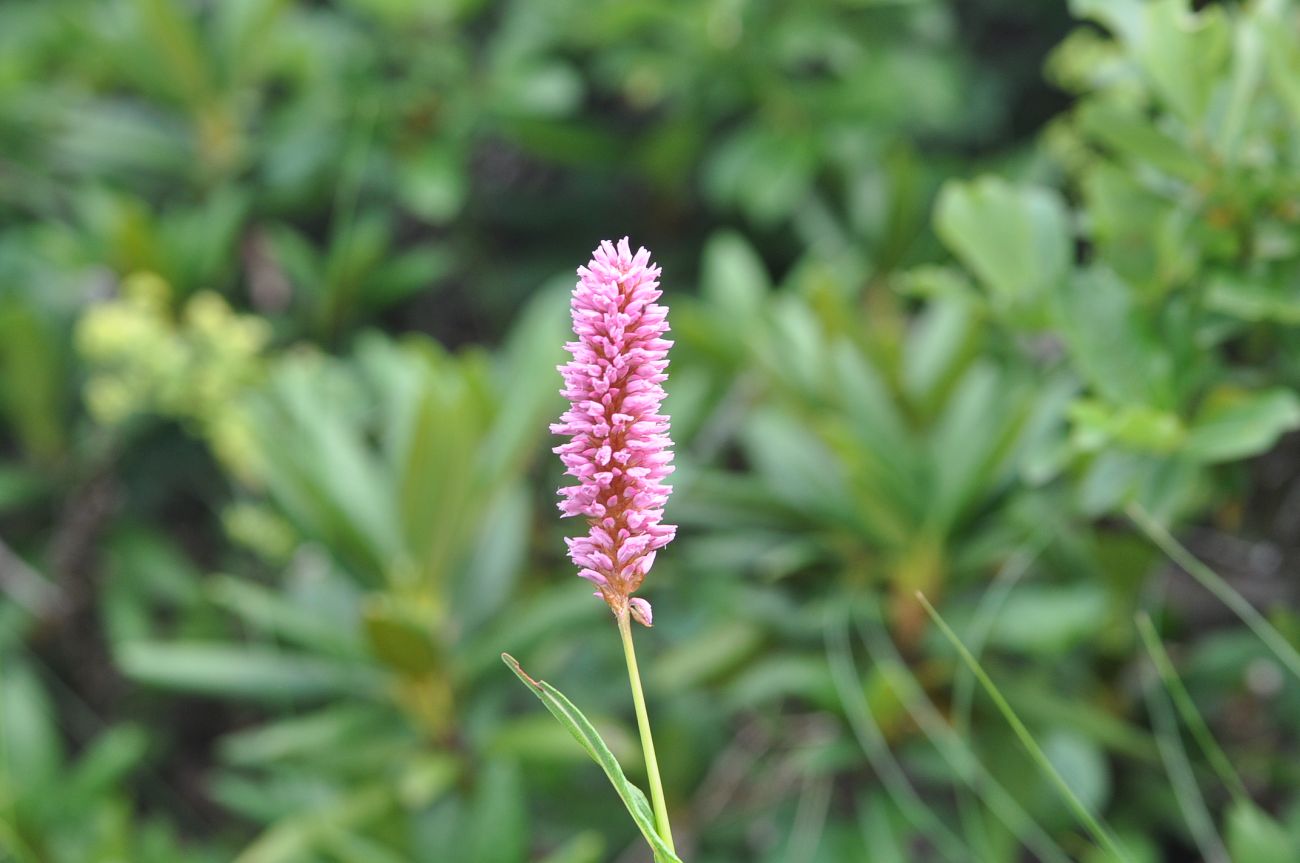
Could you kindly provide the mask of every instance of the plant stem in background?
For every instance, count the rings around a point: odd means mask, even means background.
[[[915,594],[930,617],[959,654],[1006,720],[1035,763],[1057,788],[1063,799],[1102,848],[1121,861],[1132,861],[1132,857],[1126,852],[1112,833],[1088,808],[1078,797],[1058,771],[979,663],[921,592]]]
[[[625,655],[645,761],[657,831],[670,850],[675,850],[660,776],[631,633],[629,613],[624,610],[617,618]]]
[[[1162,644],[1149,614],[1142,612],[1135,617],[1139,633],[1157,671],[1184,722],[1224,785],[1238,803],[1249,802],[1251,798],[1242,780],[1219,745],[1194,704],[1190,695],[1178,676],[1172,661]]]
[[[1300,680],[1300,654],[1275,627],[1271,625],[1257,609],[1219,575],[1196,557],[1139,505],[1131,503],[1125,510],[1135,524],[1175,563],[1194,578],[1240,618],[1296,677]]]

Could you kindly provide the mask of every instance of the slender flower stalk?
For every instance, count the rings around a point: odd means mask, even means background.
[[[633,255],[626,237],[616,244],[602,242],[587,265],[580,268],[570,307],[576,340],[565,345],[573,359],[559,368],[566,384],[561,391],[571,405],[551,431],[571,438],[555,450],[576,482],[559,490],[562,515],[587,519],[588,535],[566,540],[579,576],[591,582],[616,617],[623,643],[646,763],[657,830],[671,849],[672,838],[631,635],[630,618],[651,627],[653,610],[645,599],[636,595],[660,550],[674,538],[676,527],[662,523],[663,509],[672,488],[663,482],[673,470],[668,417],[660,413],[668,363],[667,308],[654,302],[660,297],[659,270],[643,247]]]
[[[628,615],[624,614],[617,619],[626,660],[649,782],[657,832],[671,850],[675,850],[659,769],[634,650]]]

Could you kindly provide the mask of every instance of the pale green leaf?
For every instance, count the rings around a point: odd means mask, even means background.
[[[680,859],[671,851],[657,832],[653,813],[644,793],[626,778],[617,760],[588,720],[565,696],[545,681],[535,680],[526,674],[516,660],[508,654],[502,654],[502,659],[523,683],[538,697],[557,720],[566,727],[597,764],[601,767],[654,852],[656,863],[681,863]]]

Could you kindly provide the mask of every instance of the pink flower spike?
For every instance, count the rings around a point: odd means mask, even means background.
[[[562,515],[587,517],[589,535],[568,540],[570,558],[617,615],[629,614],[648,627],[653,619],[648,601],[631,596],[641,585],[658,551],[675,537],[676,526],[662,524],[663,509],[672,488],[663,482],[673,470],[668,416],[660,414],[668,350],[666,308],[658,303],[660,270],[643,247],[633,255],[626,237],[616,245],[603,241],[587,265],[580,268],[570,307],[576,340],[565,345],[573,358],[560,369],[570,407],[551,428],[553,433],[570,436],[570,441],[554,449],[576,482],[559,490]]]

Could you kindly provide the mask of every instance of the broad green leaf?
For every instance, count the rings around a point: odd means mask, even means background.
[[[355,696],[377,691],[383,676],[369,666],[328,660],[313,655],[297,654],[258,647],[241,647],[222,644],[134,642],[118,646],[116,660],[124,674],[140,683],[170,689],[224,697],[276,701],[317,698],[334,695]]]
[[[1010,383],[991,363],[980,362],[971,366],[958,383],[937,419],[930,438],[931,493],[925,505],[927,523],[942,535],[947,535],[967,512],[985,496],[1001,487],[1006,461],[1027,413],[1028,403],[1014,391]]]
[[[762,632],[752,621],[737,619],[706,628],[694,637],[683,640],[657,658],[652,671],[647,674],[647,686],[665,692],[679,692],[698,686],[732,670],[752,656],[761,644]]]
[[[1203,177],[1206,171],[1205,165],[1178,140],[1151,123],[1149,118],[1125,106],[1098,99],[1085,102],[1078,110],[1076,116],[1081,130],[1111,150],[1122,162],[1147,164],[1178,178],[1193,182]]]
[[[727,317],[730,325],[727,332],[744,331],[731,329],[752,326],[760,315],[765,295],[771,290],[771,282],[763,261],[743,237],[735,232],[726,231],[713,234],[703,252],[701,280],[701,293],[704,299]]]
[[[516,482],[501,489],[496,498],[482,515],[474,543],[459,570],[454,596],[454,614],[458,624],[467,631],[488,620],[513,597],[520,577],[526,568],[532,531],[533,499],[528,489],[521,483]]]
[[[34,674],[27,665],[5,656],[0,682],[0,783],[6,795],[34,794],[53,783],[61,769],[64,755],[57,731],[57,722],[54,706]]]
[[[562,381],[555,367],[569,358],[562,347],[567,336],[567,302],[573,279],[569,277],[548,282],[517,319],[500,361],[493,369],[498,408],[485,437],[479,442],[480,480],[487,488],[497,488],[508,477],[523,469],[529,458],[542,448],[538,445],[547,439],[547,423],[557,417],[564,407],[559,392]]]
[[[463,778],[464,766],[458,756],[436,751],[419,755],[405,764],[398,782],[398,795],[401,802],[408,810],[424,810],[452,790],[458,781]],[[381,763],[391,763],[392,755],[383,758]]]
[[[256,81],[262,73],[269,48],[282,25],[281,14],[288,4],[286,0],[230,0],[215,8],[215,42],[226,79],[242,83]]]
[[[329,859],[338,863],[408,863],[409,858],[405,855],[393,850],[387,845],[354,831],[345,829],[322,830],[318,844],[321,850],[329,855]]]
[[[395,806],[394,789],[381,785],[359,788],[348,796],[304,814],[280,820],[263,833],[236,858],[235,863],[296,863],[339,832],[358,828],[380,817]]]
[[[1186,123],[1197,124],[1203,119],[1213,90],[1225,65],[1230,45],[1229,25],[1221,7],[1212,7],[1194,14],[1188,0],[1157,0],[1143,3],[1138,0],[1076,0],[1074,7],[1077,14],[1096,18],[1117,33],[1163,99]]]
[[[212,96],[211,70],[192,17],[185,14],[183,7],[168,0],[133,0],[141,31],[140,45],[147,49],[157,64],[154,68],[161,86],[169,89],[196,111],[202,110]]]
[[[469,852],[467,859],[482,863],[518,863],[527,859],[528,836],[527,815],[524,805],[525,797],[517,765],[507,760],[493,759],[476,771],[474,797],[465,837]]]
[[[823,655],[817,654],[803,655],[791,653],[761,656],[749,661],[727,686],[726,695],[729,704],[738,708],[761,709],[789,698],[830,709],[837,709],[839,705],[833,681]]]
[[[1069,585],[1025,585],[1010,594],[989,633],[989,642],[997,646],[1030,654],[1049,654],[1062,652],[1089,639],[1108,612],[1108,601],[1104,587],[1098,582]]]
[[[1115,405],[1145,404],[1155,408],[1169,408],[1173,401],[1170,361],[1161,353],[1137,312],[1132,289],[1106,268],[1094,267],[1075,274],[1061,292],[1056,313],[1056,320],[1076,368],[1095,393]]]
[[[681,863],[680,859],[667,846],[657,832],[651,807],[643,792],[627,780],[617,760],[588,720],[564,695],[544,681],[535,680],[527,675],[516,660],[508,654],[502,654],[502,659],[521,681],[538,697],[557,720],[565,726],[590,756],[604,771],[654,853],[657,863]]]
[[[1089,216],[1092,238],[1103,260],[1125,281],[1135,285],[1144,296],[1157,296],[1194,273],[1199,260],[1199,248],[1187,241],[1185,223],[1175,201],[1161,195],[1141,182],[1142,173],[1105,161],[1098,161],[1090,166],[1081,179],[1081,186]]]
[[[1231,82],[1225,115],[1216,134],[1216,146],[1230,164],[1237,161],[1239,147],[1248,118],[1259,91],[1259,86],[1264,73],[1265,50],[1257,14],[1238,18],[1234,29],[1231,59]]]
[[[352,574],[361,579],[378,580],[390,567],[404,559],[400,523],[385,467],[368,444],[368,436],[360,421],[362,395],[357,381],[345,366],[319,356],[307,354],[283,360],[268,392],[254,402],[250,415],[259,457],[259,469],[270,493],[307,537],[318,541],[347,564]]]
[[[1211,397],[1191,427],[1185,450],[1188,456],[1200,462],[1213,463],[1236,460],[1260,454],[1271,449],[1281,435],[1300,426],[1300,399],[1293,390],[1280,388],[1250,393],[1237,393],[1222,391]]]
[[[149,748],[150,736],[143,728],[133,725],[118,725],[110,728],[98,736],[80,756],[63,789],[67,801],[86,802],[120,786],[128,775],[143,765]]]
[[[17,302],[0,303],[0,407],[7,424],[11,423],[23,447],[35,458],[48,460],[57,457],[65,443],[67,421],[63,415],[66,397],[64,389],[65,361],[62,355],[57,331],[28,306]]]
[[[605,848],[605,843],[600,834],[592,831],[580,833],[544,858],[540,863],[597,863],[604,858]]]
[[[906,343],[901,372],[904,386],[913,398],[933,400],[937,390],[955,371],[961,358],[972,348],[973,336],[977,328],[975,304],[961,297],[947,297],[931,301],[917,316]]]
[[[245,579],[227,575],[215,575],[204,583],[205,593],[212,602],[234,614],[247,625],[267,635],[304,647],[313,652],[338,657],[356,659],[365,657],[365,649],[353,626],[340,626],[340,621],[331,615],[322,615],[318,609],[302,603],[300,598]]]
[[[1176,451],[1187,438],[1187,432],[1177,415],[1144,405],[1129,405],[1116,408],[1104,402],[1091,399],[1079,399],[1071,405],[1068,412],[1072,425],[1072,443],[1081,452],[1096,452],[1116,446],[1139,451],[1164,454]]]
[[[1085,806],[1095,811],[1104,810],[1110,794],[1111,783],[1108,765],[1104,754],[1094,742],[1079,733],[1057,730],[1044,735],[1042,746],[1048,759]]]
[[[950,182],[943,187],[936,206],[935,228],[943,242],[972,271],[1005,309],[1032,309],[1040,305],[1046,293],[1054,289],[1066,273],[1072,258],[1072,238],[1066,209],[1057,192],[1041,187],[1012,185],[998,177],[988,176],[969,182]]]
[[[852,507],[843,471],[831,452],[814,437],[810,436],[806,427],[788,414],[770,408],[755,413],[741,433],[745,451],[755,468],[783,497],[809,512],[829,521],[847,522],[851,520]]]
[[[807,135],[772,132],[756,123],[747,126],[713,148],[712,158],[705,169],[704,182],[709,195],[724,204],[736,204],[757,224],[770,226],[790,214],[809,193],[815,167],[813,143]]]
[[[1206,305],[1215,310],[1249,322],[1271,322],[1292,327],[1300,324],[1300,291],[1290,285],[1244,278],[1237,274],[1220,274],[1211,277],[1206,294]]]
[[[1243,800],[1234,804],[1227,814],[1225,834],[1226,843],[1233,860],[1243,863],[1291,863],[1300,858],[1300,848],[1284,828],[1250,801]]]
[[[366,603],[362,614],[364,627],[372,654],[385,665],[400,673],[416,675],[434,672],[445,664],[444,651],[435,636],[431,622],[432,616],[408,602],[386,595],[374,595]]]
[[[401,202],[412,212],[425,221],[435,224],[441,224],[455,217],[462,206],[467,193],[467,172],[463,164],[462,155],[457,149],[431,142],[410,158],[400,163],[398,169],[400,180],[398,187]]]
[[[223,761],[234,766],[267,766],[275,762],[309,758],[320,751],[341,751],[357,740],[392,734],[391,722],[370,705],[340,704],[322,708],[317,711],[265,723],[249,729],[228,734],[221,739],[219,747]]]
[[[1197,125],[1203,119],[1213,90],[1221,75],[1230,48],[1230,37],[1226,17],[1220,7],[1208,7],[1197,14],[1191,11],[1189,0],[1157,0],[1146,5],[1141,41],[1133,46],[1144,69],[1171,107],[1187,122]]]
[[[1267,57],[1270,82],[1290,114],[1293,131],[1300,127],[1300,53],[1295,51],[1294,39],[1287,26],[1265,26],[1262,33]],[[1288,4],[1276,4],[1284,9]]]

